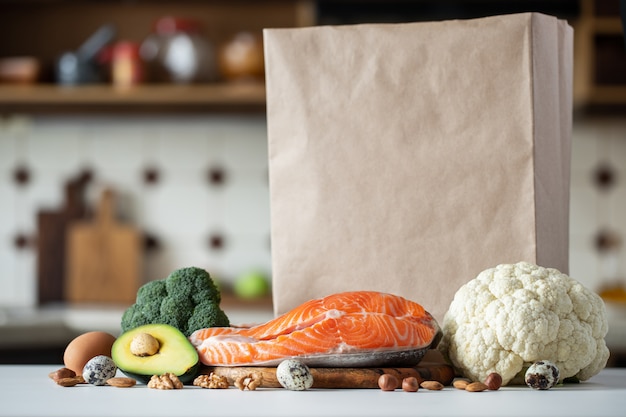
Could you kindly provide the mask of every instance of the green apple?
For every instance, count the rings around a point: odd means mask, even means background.
[[[270,290],[270,286],[268,278],[265,274],[259,271],[249,271],[239,276],[235,281],[233,289],[236,296],[246,299],[249,299],[262,297],[268,294]]]

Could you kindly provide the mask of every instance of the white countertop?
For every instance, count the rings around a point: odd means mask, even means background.
[[[0,370],[0,417],[36,416],[63,417],[81,416],[100,417],[133,416],[137,417],[208,416],[274,416],[360,416],[454,416],[473,417],[531,416],[572,417],[581,416],[624,417],[626,410],[626,369],[609,368],[585,383],[562,386],[546,391],[537,391],[524,386],[504,387],[498,391],[471,393],[448,387],[441,391],[429,391],[422,389],[415,394],[401,391],[385,392],[375,389],[312,390],[297,392],[280,389],[259,389],[255,391],[240,391],[234,387],[224,390],[211,390],[188,386],[180,390],[165,391],[150,389],[141,384],[127,389],[84,385],[68,388],[60,387],[47,377],[48,373],[60,367],[59,365],[1,365]]]

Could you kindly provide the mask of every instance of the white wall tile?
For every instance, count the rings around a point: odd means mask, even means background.
[[[591,236],[598,230],[598,210],[597,191],[590,185],[585,186],[572,187],[570,195],[570,235],[575,236],[579,235],[584,236]]]
[[[147,253],[144,260],[144,280],[163,279],[175,268],[194,265],[206,268],[215,277],[225,283],[231,282],[240,274],[252,269],[271,270],[267,136],[265,119],[263,115],[215,116],[112,117],[13,117],[0,120],[0,302],[0,307],[8,303],[33,304],[36,292],[35,250],[17,250],[12,242],[17,232],[36,233],[36,214],[42,208],[59,209],[64,202],[63,183],[85,168],[93,168],[95,176],[88,189],[88,203],[95,205],[104,186],[113,186],[118,192],[120,221],[131,222],[141,231],[153,234],[159,240],[159,247]],[[570,233],[570,274],[591,288],[596,288],[601,282],[605,266],[594,247],[594,238],[600,227],[611,226],[626,235],[626,123],[600,120],[576,120],[573,134]],[[610,193],[599,193],[593,184],[592,173],[599,162],[609,160],[618,170],[618,183]],[[32,181],[24,187],[17,187],[12,181],[12,171],[19,160],[32,168]],[[223,184],[210,184],[207,170],[213,167],[223,167],[225,176]],[[142,170],[153,165],[159,172],[159,182],[146,185]],[[221,234],[225,240],[222,248],[210,248],[209,239],[212,233]],[[626,266],[626,247],[620,253],[621,264]]]
[[[591,186],[591,173],[596,165],[598,157],[598,145],[596,137],[595,125],[590,124],[576,123],[573,128],[572,139],[571,162],[571,182],[573,187],[580,186]]]
[[[569,275],[580,282],[591,290],[597,291],[599,283],[598,278],[599,268],[597,255],[593,249],[593,240],[589,237],[580,237],[573,236],[570,241],[570,271]]]
[[[17,260],[13,248],[12,241],[12,237],[0,231],[0,306],[13,305],[16,293],[15,286],[20,279],[24,279],[24,277],[17,274],[15,266]]]

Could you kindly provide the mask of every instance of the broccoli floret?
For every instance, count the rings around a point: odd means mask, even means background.
[[[167,292],[166,285],[164,280],[158,280],[149,282],[139,288],[136,298],[136,303],[141,304],[147,303],[151,300],[162,298],[167,296]]]
[[[165,280],[152,281],[142,286],[137,293],[136,302],[125,311],[122,317],[121,326],[124,332],[144,324],[160,323],[174,326],[187,336],[201,328],[230,326],[227,315],[220,309],[221,294],[207,271],[194,267],[175,270]]]
[[[189,319],[187,325],[187,333],[191,335],[195,330],[210,327],[226,327],[230,326],[230,322],[226,314],[221,310],[217,304],[210,302],[202,302],[195,306],[193,313]]]
[[[171,325],[179,329],[186,329],[186,324],[194,309],[194,302],[189,298],[185,298],[178,296],[168,296],[162,299],[160,307],[160,314],[161,322],[167,324]]]
[[[124,332],[136,327],[147,324],[155,323],[154,317],[160,317],[160,309],[161,301],[157,299],[153,301],[147,302],[144,304],[137,303],[130,306],[123,314],[121,322],[122,331]]]
[[[177,270],[171,273],[165,281],[166,288],[169,295],[175,295],[181,298],[190,298],[194,299],[196,304],[206,300],[210,300],[217,303],[221,302],[221,295],[214,283],[208,272],[200,268],[192,267]]]

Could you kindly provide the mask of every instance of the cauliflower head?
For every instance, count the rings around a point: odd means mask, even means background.
[[[546,268],[525,262],[515,264],[504,264],[485,270],[458,290],[443,320],[443,338],[438,348],[451,362],[458,372],[470,379],[483,381],[490,373],[497,372],[502,376],[503,385],[521,383],[528,366],[539,360],[550,360],[559,367],[561,379],[576,377],[580,380],[587,380],[601,371],[606,365],[610,353],[604,339],[608,331],[608,322],[606,308],[601,298],[577,281],[553,268]]]

